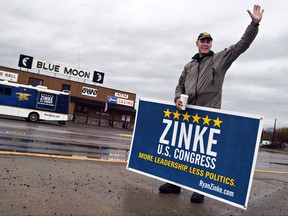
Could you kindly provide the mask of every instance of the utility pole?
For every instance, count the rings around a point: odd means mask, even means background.
[[[276,127],[276,121],[277,119],[275,117],[274,126],[273,135],[272,140],[272,144],[274,144],[275,133]]]

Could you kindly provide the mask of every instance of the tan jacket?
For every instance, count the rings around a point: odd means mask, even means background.
[[[178,85],[176,86],[175,95],[175,102],[179,98],[181,94],[186,94],[189,96],[188,100],[188,104],[208,107],[215,108],[221,108],[222,89],[225,75],[227,71],[234,61],[243,53],[248,49],[251,43],[252,43],[258,32],[258,24],[252,23],[248,25],[248,26],[245,32],[240,41],[233,45],[217,53],[210,52],[200,63],[197,59],[198,54],[195,55],[189,63],[185,65],[184,69],[179,79]]]

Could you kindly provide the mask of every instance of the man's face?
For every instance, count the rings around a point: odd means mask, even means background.
[[[210,51],[212,47],[212,41],[208,38],[203,38],[205,39],[198,40],[196,41],[196,45],[198,48],[198,50],[200,57],[207,55]]]

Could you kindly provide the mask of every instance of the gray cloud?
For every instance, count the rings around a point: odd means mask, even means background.
[[[189,0],[176,1],[172,0],[141,0],[137,1],[131,0],[118,1],[114,0],[99,1],[77,0],[44,0],[14,1],[2,0],[0,4],[1,8],[0,65],[17,68],[20,53],[33,56],[38,59],[45,60],[89,70],[96,70],[105,72],[104,86],[134,92],[139,97],[151,98],[169,101],[173,101],[175,88],[179,76],[184,66],[196,52],[195,42],[199,32],[208,31],[213,35],[213,50],[217,52],[235,43],[239,40],[250,21],[247,9],[252,10],[252,2],[244,0],[228,1],[223,0],[215,1],[209,0],[199,4]],[[282,23],[287,19],[286,14],[288,3],[282,0],[276,2],[259,1],[265,10],[263,21],[261,22],[259,34],[251,46],[232,66],[227,74],[223,91],[223,109],[265,116],[264,127],[271,127],[276,117],[280,127],[288,126],[288,121],[286,109],[288,105],[286,94],[287,90],[287,47],[285,40],[288,33],[288,27]]]

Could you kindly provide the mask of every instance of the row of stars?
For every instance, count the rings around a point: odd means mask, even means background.
[[[166,117],[170,118],[170,115],[173,113],[174,116],[173,119],[177,119],[180,120],[180,116],[183,116],[183,121],[188,121],[188,123],[191,116],[193,119],[192,123],[194,123],[194,122],[199,124],[199,122],[202,118],[203,122],[203,125],[207,125],[210,126],[210,121],[213,120],[209,118],[207,114],[205,118],[201,117],[199,117],[197,113],[194,115],[189,115],[187,111],[185,114],[183,114],[179,113],[177,109],[175,112],[171,112],[168,107],[168,109],[164,111],[164,117]],[[216,126],[220,128],[220,126],[223,121],[220,120],[218,116],[216,119],[213,119],[214,125],[212,126],[216,127]]]

